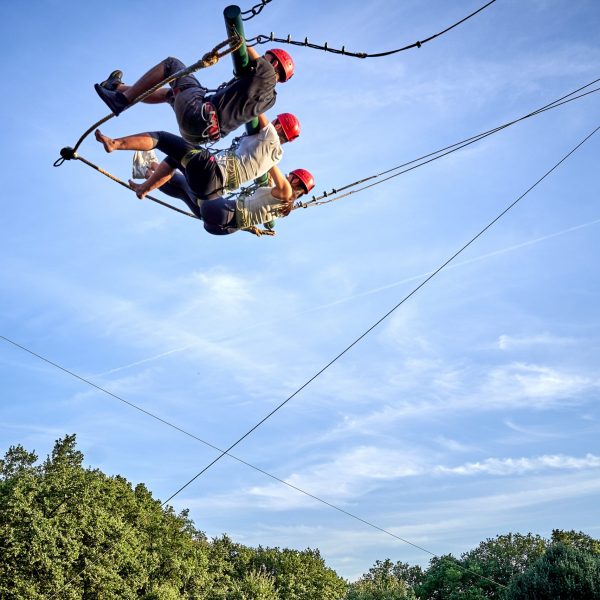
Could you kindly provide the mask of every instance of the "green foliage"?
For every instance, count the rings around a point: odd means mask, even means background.
[[[273,577],[269,576],[263,569],[259,571],[250,571],[246,573],[240,581],[234,581],[231,592],[228,597],[231,600],[279,600],[279,596],[276,590]]]
[[[309,549],[302,551],[273,548],[252,549],[233,542],[226,536],[209,542],[203,534],[196,530],[186,511],[176,515],[171,508],[163,508],[143,484],[133,487],[121,476],[110,477],[97,470],[83,468],[83,454],[77,448],[74,434],[57,441],[50,455],[41,465],[37,465],[37,456],[18,446],[10,448],[0,463],[0,595],[3,600],[43,600],[54,596],[67,600],[91,599],[98,600],[172,600],[201,598],[207,600],[340,600],[347,584],[325,565],[318,551]]]
[[[347,584],[331,569],[326,566],[318,550],[307,549],[302,551],[286,549],[260,547],[251,549],[231,541],[226,535],[212,542],[209,552],[211,565],[220,564],[221,568],[215,569],[212,580],[206,591],[206,600],[215,600],[230,599],[229,590],[238,590],[239,582],[249,577],[255,578],[257,573],[272,582],[278,598],[289,600],[338,600],[342,597]],[[265,600],[271,596],[265,595]]]
[[[514,578],[510,585],[506,595],[506,600],[596,600],[600,599],[600,556],[572,545],[557,543],[550,548],[543,557],[538,560],[522,574]]]
[[[556,530],[556,529],[552,531],[552,536],[551,538],[552,544],[561,544],[579,549],[594,554],[600,555],[600,540],[595,539],[581,532]]]
[[[163,508],[144,485],[133,486],[120,476],[109,477],[98,470],[83,467],[83,454],[77,450],[74,434],[57,441],[50,455],[39,465],[37,455],[19,446],[11,447],[0,461],[0,596],[3,600],[39,600],[56,597],[65,600],[178,600],[182,599],[225,600],[485,600],[600,600],[600,541],[581,532],[553,530],[550,542],[536,535],[505,534],[487,540],[458,559],[450,555],[434,557],[426,571],[401,562],[379,561],[356,582],[348,584],[326,565],[318,551],[243,546],[224,536],[210,541],[195,528],[186,511],[176,515],[170,507]]]
[[[387,559],[383,561],[376,561],[375,565],[360,579],[350,585],[345,600],[412,600],[416,597],[407,580],[414,584],[420,577],[422,573],[419,567],[410,567],[404,563],[393,564],[391,560]]]
[[[506,534],[482,542],[478,547],[462,555],[460,560],[449,555],[433,559],[424,579],[416,589],[418,597],[436,600],[456,600],[463,598],[471,600],[502,599],[504,595],[504,588],[516,574],[521,573],[546,551],[547,542],[538,535]]]
[[[2,463],[0,486],[0,546],[3,552],[0,567],[0,597],[7,600],[27,598],[33,600],[47,598],[60,592],[60,598],[178,598],[201,589],[206,578],[207,565],[206,552],[190,533],[200,538],[185,514],[176,515],[170,510],[164,510],[142,485],[135,489],[122,477],[109,477],[98,471],[82,468],[83,455],[75,449],[75,435],[57,441],[51,455],[41,466],[34,466],[35,456],[18,447],[9,449]]]

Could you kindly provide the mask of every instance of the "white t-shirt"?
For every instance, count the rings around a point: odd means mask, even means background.
[[[283,152],[277,132],[274,125],[270,123],[256,134],[243,136],[235,150],[235,155],[239,177],[239,186],[250,182],[266,173],[281,160]],[[223,151],[216,154],[215,158],[222,171],[226,174],[228,151]]]
[[[270,187],[260,187],[249,197],[236,201],[236,217],[237,225],[240,229],[267,223],[275,219],[280,215],[279,211],[284,205],[283,201],[277,198],[273,197],[271,193],[274,188]]]

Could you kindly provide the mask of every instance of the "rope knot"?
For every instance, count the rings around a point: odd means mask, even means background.
[[[205,54],[202,59],[202,62],[208,66],[212,66],[218,62],[219,58],[217,54],[212,52],[208,52],[210,53]]]

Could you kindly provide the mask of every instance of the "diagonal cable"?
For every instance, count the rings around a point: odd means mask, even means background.
[[[578,93],[600,82],[600,77],[522,116],[488,130],[469,137],[462,140],[396,166],[345,185],[327,192],[323,192],[321,196],[312,196],[311,200],[296,203],[295,208],[305,208],[325,204],[342,198],[372,186],[368,186],[327,200],[329,197],[367,182],[376,179],[400,169],[405,169],[399,175],[429,163],[507,128],[520,122],[563,105],[600,91],[600,86],[582,93]],[[394,176],[381,180],[386,181]]]
[[[171,495],[163,504],[165,504],[171,500],[209,469],[245,439],[282,408],[363,339],[441,271],[465,250],[470,246],[499,220],[515,206],[532,190],[555,170],[600,129],[599,125],[563,157],[522,194],[457,251],[448,259],[386,313],[350,344],[289,396],[240,437],[218,456]]]
[[[1,339],[24,351],[86,384],[110,396],[167,426],[221,453],[226,454],[231,458],[280,483],[320,503],[393,538],[435,557],[443,558],[431,551],[392,532],[311,493],[228,452],[173,423],[129,401],[69,369],[26,347],[5,336],[0,335]],[[492,579],[475,572],[454,561],[450,561],[461,569],[500,587],[506,587]],[[67,586],[74,581],[74,578],[67,582]],[[93,563],[89,563],[80,573]],[[65,503],[66,499],[59,505]],[[164,506],[166,501],[160,505]]]

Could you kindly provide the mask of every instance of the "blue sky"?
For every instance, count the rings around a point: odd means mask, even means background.
[[[0,7],[5,81],[2,97],[3,170],[0,334],[220,447],[227,447],[361,334],[598,125],[599,98],[594,95],[534,118],[437,162],[330,205],[297,212],[278,223],[276,238],[260,238],[241,233],[223,239],[207,235],[197,222],[135,196],[78,162],[52,168],[57,153],[107,112],[91,86],[119,67],[129,82],[169,54],[191,63],[224,38],[223,2],[180,2],[170,14],[164,2],[37,1],[27,6],[6,2]],[[599,537],[600,327],[598,164],[600,137],[595,136],[483,237],[326,372],[235,449],[236,456],[435,553],[462,553],[487,537],[510,531],[548,535],[553,528],[578,529]],[[600,5],[592,0],[502,0],[450,33],[418,49],[385,58],[361,60],[291,47],[298,71],[290,83],[280,87],[275,111],[297,113],[303,126],[301,139],[285,147],[283,170],[304,167],[313,171],[320,192],[394,166],[524,114],[600,76]],[[1,340],[0,448],[20,443],[44,456],[58,437],[75,432],[88,465],[147,484],[157,498],[165,499],[215,457],[215,452]],[[334,511],[226,457],[173,500],[176,509],[189,507],[197,526],[211,536],[226,533],[244,544],[320,548],[327,562],[345,577],[357,577],[379,557],[427,565],[430,556]],[[271,33],[371,53],[399,47],[435,33],[479,7],[483,2],[305,1],[275,0],[246,25],[247,36]],[[168,106],[138,106],[103,126],[111,137],[156,129],[177,130]],[[79,153],[126,180],[131,169],[128,153],[106,155],[90,137]],[[232,76],[229,58],[199,75],[212,88]]]

